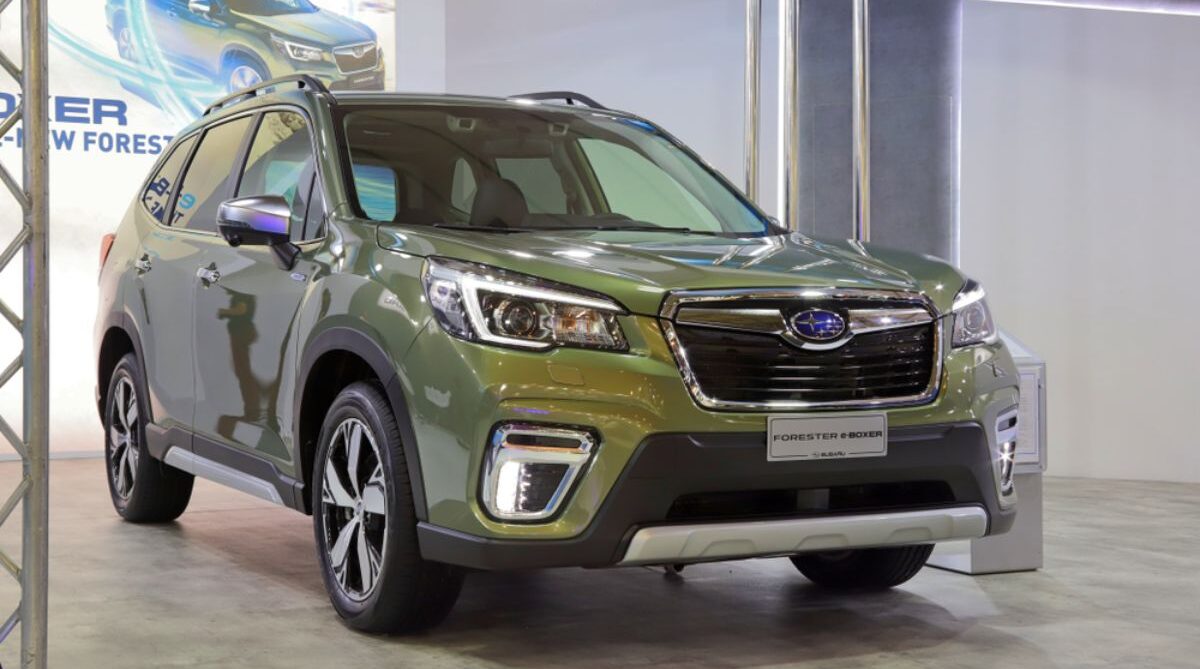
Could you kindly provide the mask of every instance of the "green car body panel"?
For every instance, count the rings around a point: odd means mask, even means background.
[[[96,334],[101,395],[117,349],[127,340],[144,362],[156,440],[188,441],[198,453],[212,443],[270,465],[283,503],[307,511],[317,416],[305,414],[307,401],[329,382],[322,361],[349,351],[374,370],[402,421],[421,525],[474,541],[571,542],[588,534],[642,445],[656,435],[743,435],[748,442],[761,444],[769,411],[705,409],[692,397],[664,333],[661,310],[669,293],[682,290],[842,288],[919,293],[935,308],[943,346],[936,395],[918,404],[885,408],[890,430],[936,426],[975,426],[991,439],[996,417],[1018,404],[1017,371],[1004,345],[995,340],[959,348],[950,346],[954,301],[968,280],[952,266],[934,258],[845,242],[819,242],[795,233],[743,238],[694,235],[680,231],[587,230],[508,234],[376,222],[362,218],[345,177],[345,149],[334,107],[456,105],[465,108],[513,108],[512,102],[476,98],[339,95],[336,104],[327,96],[280,90],[216,112],[178,134],[176,146],[197,129],[251,110],[287,106],[306,114],[314,131],[319,186],[328,217],[323,238],[300,243],[294,268],[279,270],[266,247],[231,247],[218,235],[176,230],[159,223],[135,200],[121,224],[103,270]],[[454,337],[438,324],[422,284],[422,274],[429,257],[448,258],[500,268],[605,295],[624,308],[617,320],[628,344],[624,352],[559,347],[546,351],[501,347]],[[492,430],[503,422],[585,426],[600,436],[595,453],[559,512],[545,522],[501,522],[487,512],[480,499],[480,482]],[[1014,511],[987,490],[991,533],[1007,530]],[[196,267],[213,261],[221,272],[220,290],[198,288]],[[155,263],[152,273],[137,269],[146,257]]]

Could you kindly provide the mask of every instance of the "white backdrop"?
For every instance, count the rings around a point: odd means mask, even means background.
[[[75,143],[68,148],[53,145],[50,154],[51,231],[50,242],[51,343],[51,451],[61,454],[98,452],[104,443],[94,400],[95,368],[92,331],[96,310],[99,242],[103,235],[114,230],[157,156],[120,151],[106,143],[119,135],[126,137],[132,150],[134,139],[171,137],[189,118],[169,114],[122,87],[111,72],[122,67],[113,39],[106,29],[103,0],[54,0],[49,9],[51,27],[50,92],[56,104],[73,97],[61,118],[51,117],[51,132],[73,133]],[[394,29],[393,0],[315,0],[322,7],[353,16],[375,29],[386,52],[392,51]],[[21,261],[19,256],[0,277],[0,297],[19,312],[21,304]],[[20,430],[21,376],[16,376],[0,393],[0,413]],[[0,243],[5,243],[20,227],[20,210],[5,192],[0,199]],[[95,122],[69,122],[87,117],[96,100],[127,105],[123,125],[113,118]],[[8,54],[20,54],[19,23],[10,9],[0,27],[0,43]],[[0,320],[0,369],[19,351],[20,335]],[[12,132],[0,144],[0,161],[15,175],[20,175],[20,152]],[[9,113],[18,87],[5,76],[0,76],[0,116]],[[0,459],[16,456],[0,446]]]
[[[1195,270],[1200,242],[1200,122],[1196,113],[1200,106],[1200,18],[1111,11],[1049,8],[968,1],[965,14],[963,139],[962,264],[986,285],[999,321],[1049,360],[1049,449],[1052,474],[1112,478],[1200,481],[1200,439],[1192,422],[1200,403],[1200,351],[1195,334],[1200,326]]]

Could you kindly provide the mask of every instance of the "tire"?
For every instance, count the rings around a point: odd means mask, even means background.
[[[375,385],[359,381],[338,394],[324,420],[313,470],[312,501],[315,537],[324,582],[334,609],[349,627],[363,632],[392,634],[416,631],[436,626],[449,614],[460,592],[464,572],[458,567],[423,560],[418,547],[416,514],[400,433],[389,403]]]
[[[880,590],[895,587],[913,578],[924,566],[933,549],[932,544],[896,547],[816,553],[793,556],[791,560],[798,570],[813,583],[826,588],[841,590]]]
[[[145,429],[147,418],[144,378],[137,357],[131,353],[124,356],[115,367],[109,382],[104,411],[105,449],[105,473],[113,505],[118,514],[127,521],[137,523],[159,523],[172,521],[182,514],[190,501],[194,480],[192,475],[169,466],[153,458],[146,448]]]
[[[227,93],[232,93],[268,80],[270,76],[264,65],[246,56],[235,55],[229,58],[221,71],[221,80],[215,83],[224,87]]]
[[[132,31],[129,27],[128,23],[123,16],[118,18],[114,27],[114,38],[119,56],[123,61],[135,63],[139,61],[135,44],[134,43]]]

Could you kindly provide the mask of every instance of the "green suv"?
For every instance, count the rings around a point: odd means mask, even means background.
[[[653,123],[570,93],[533,94],[509,99],[330,92],[304,77],[272,82],[216,103],[167,149],[104,247],[96,338],[99,407],[106,431],[108,481],[116,511],[131,522],[167,522],[184,512],[196,475],[312,515],[320,567],[335,611],[353,628],[386,633],[427,627],[447,616],[468,570],[684,564],[786,555],[809,580],[830,588],[891,587],[922,568],[934,542],[1004,533],[1013,523],[1018,377],[977,284],[937,259],[848,242],[823,243],[780,228],[702,160]]]
[[[114,39],[121,59],[152,64],[164,62],[176,71],[204,78],[231,92],[257,85],[272,77],[302,72],[320,80],[330,89],[379,90],[384,88],[385,65],[375,32],[364,23],[315,6],[310,0],[105,0],[106,26]]]

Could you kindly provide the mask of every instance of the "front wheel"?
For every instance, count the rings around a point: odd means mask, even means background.
[[[355,383],[343,390],[334,401],[323,424],[313,475],[314,528],[323,578],[333,606],[348,626],[365,632],[394,633],[414,631],[435,626],[448,615],[460,591],[464,573],[456,567],[421,559],[416,532],[417,519],[400,434],[392,410],[382,393],[371,383]]]
[[[878,590],[895,587],[913,578],[924,566],[933,549],[932,545],[907,546],[814,553],[794,556],[790,560],[804,576],[816,584],[830,589],[847,590],[853,589]]]
[[[234,93],[257,85],[269,79],[269,75],[263,66],[246,57],[233,56],[226,64],[222,71],[222,77],[227,93]]]

